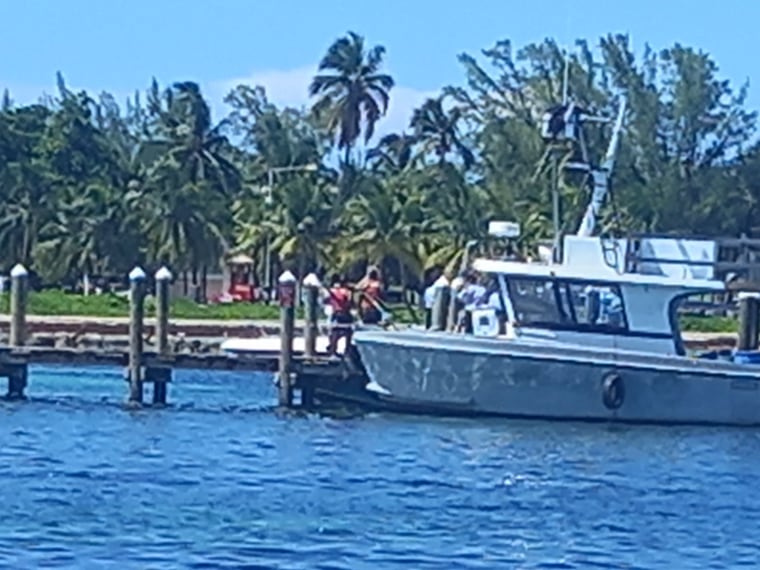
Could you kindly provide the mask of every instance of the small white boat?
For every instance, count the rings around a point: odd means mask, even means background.
[[[244,354],[249,353],[253,354],[272,353],[278,353],[280,350],[280,338],[276,336],[267,336],[256,338],[230,338],[223,341],[220,346],[220,350],[227,353],[236,354]],[[316,352],[319,354],[327,354],[327,350],[329,345],[329,338],[326,336],[318,336],[316,340]],[[305,339],[302,337],[295,337],[293,341],[293,351],[296,353],[302,353],[305,349]],[[342,338],[338,340],[337,349],[337,354],[344,354],[346,346],[346,339]]]

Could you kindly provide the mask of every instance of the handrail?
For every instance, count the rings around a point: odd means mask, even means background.
[[[709,241],[713,242],[720,247],[727,247],[731,248],[743,246],[760,249],[760,238],[740,237],[718,237],[695,234],[691,235],[662,233],[656,233],[635,232],[628,234],[628,238],[633,240],[648,239],[672,239],[702,241]]]
[[[726,270],[737,269],[760,269],[760,262],[737,262],[715,261],[709,261],[685,259],[674,259],[651,257],[638,257],[635,253],[631,253],[629,259],[639,263],[651,263],[681,265],[709,267]]]

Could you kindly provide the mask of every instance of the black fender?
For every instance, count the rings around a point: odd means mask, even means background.
[[[610,372],[604,376],[602,383],[602,398],[604,406],[611,410],[616,410],[621,407],[625,399],[625,385],[621,376],[615,372]]]

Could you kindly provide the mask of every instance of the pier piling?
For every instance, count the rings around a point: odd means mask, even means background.
[[[172,274],[166,267],[162,267],[155,273],[156,293],[156,324],[157,354],[162,357],[168,357],[170,352],[168,339],[169,335],[169,293]],[[170,367],[166,367],[151,372],[153,383],[153,405],[165,405],[167,401],[167,382],[171,379],[172,372]]]
[[[304,353],[305,357],[312,360],[316,355],[316,342],[318,334],[319,302],[319,293],[321,286],[319,279],[314,273],[311,273],[304,279],[303,283],[305,298],[305,318],[304,341],[305,342]]]
[[[286,271],[278,278],[278,296],[281,312],[281,327],[280,334],[281,348],[279,357],[278,376],[278,401],[280,406],[287,407],[292,406],[293,394],[291,378],[295,319],[295,297],[297,280],[290,271]]]
[[[28,270],[21,264],[17,264],[12,269],[10,273],[11,278],[10,307],[11,318],[9,344],[13,347],[17,347],[24,346],[26,339],[26,311],[28,279]]]
[[[143,401],[143,386],[142,369],[143,347],[143,329],[145,286],[146,273],[138,266],[129,273],[130,289],[129,354],[128,375],[130,388],[129,393],[129,404],[140,406]]]
[[[307,360],[314,360],[316,357],[316,342],[319,330],[319,296],[321,288],[321,283],[315,273],[310,273],[303,281],[305,296],[305,304],[304,355]],[[313,386],[310,382],[307,386],[301,386],[301,407],[310,408],[314,405],[314,393]]]
[[[26,315],[27,305],[28,271],[22,264],[16,264],[11,271],[10,310],[11,316],[9,342],[10,347],[23,347],[26,342]],[[8,386],[6,398],[10,400],[25,399],[25,390],[27,386],[28,374],[28,367],[25,363],[7,368]]]
[[[434,284],[435,290],[435,294],[431,313],[431,330],[442,331],[446,330],[451,293],[449,283],[444,275],[438,278]]]
[[[760,300],[756,294],[748,293],[743,293],[739,295],[739,336],[737,346],[738,350],[754,350],[758,348],[758,344],[760,332]]]

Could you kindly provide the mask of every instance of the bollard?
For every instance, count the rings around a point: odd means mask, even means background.
[[[737,349],[742,350],[754,350],[758,348],[758,328],[760,313],[760,303],[756,294],[748,293],[739,293],[739,336],[737,345]]]
[[[305,357],[312,359],[316,356],[316,342],[318,334],[319,304],[319,292],[321,288],[321,284],[318,278],[314,273],[311,273],[304,278],[303,284],[305,292],[305,321],[304,340],[305,344],[304,353]]]
[[[26,313],[28,278],[28,272],[22,264],[16,264],[10,272],[11,280],[10,305],[11,319],[9,344],[13,347],[17,347],[24,346],[26,339]]]
[[[297,282],[295,277],[290,271],[286,271],[278,278],[278,295],[281,311],[281,348],[279,358],[279,365],[278,380],[279,392],[278,399],[280,406],[288,407],[292,406],[292,391],[291,378],[293,343],[295,319],[295,295]]]
[[[155,273],[156,291],[156,325],[157,353],[161,356],[168,356],[169,352],[169,292],[172,275],[170,271],[166,267],[162,267]],[[167,381],[171,374],[171,369],[167,369],[164,373],[155,377],[153,383],[153,405],[165,405],[167,401]]]
[[[129,403],[133,405],[142,404],[143,398],[142,365],[144,301],[145,272],[138,266],[129,273],[130,289],[130,317],[129,328],[130,332],[129,345],[129,362],[128,375],[130,386]]]
[[[446,328],[451,293],[448,281],[445,276],[440,276],[433,285],[435,289],[435,293],[433,305],[431,313],[431,329],[437,331],[444,331]]]

